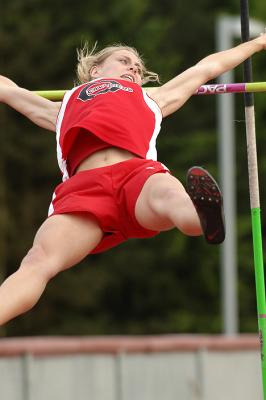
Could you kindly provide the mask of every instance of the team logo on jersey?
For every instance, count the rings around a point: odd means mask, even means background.
[[[115,92],[119,90],[125,91],[128,92],[133,92],[133,89],[129,87],[124,86],[120,83],[114,80],[102,80],[90,83],[83,87],[78,96],[78,99],[84,101],[92,100],[94,98],[99,95],[108,93],[109,92]]]

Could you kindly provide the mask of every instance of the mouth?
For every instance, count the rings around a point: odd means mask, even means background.
[[[133,76],[129,74],[125,74],[120,77],[134,83],[135,81],[134,76]]]

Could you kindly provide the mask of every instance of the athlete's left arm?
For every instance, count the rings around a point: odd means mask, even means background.
[[[231,49],[216,53],[208,56],[192,67],[188,69],[165,84],[157,88],[151,88],[147,90],[151,98],[155,100],[161,109],[164,117],[178,110],[195,92],[200,86],[213,79],[225,72],[233,69],[255,53],[266,49],[266,34],[261,34],[260,36],[250,41],[241,44]]]

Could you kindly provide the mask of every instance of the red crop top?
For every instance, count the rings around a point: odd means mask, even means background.
[[[69,176],[73,176],[75,174],[76,170],[82,161],[89,156],[97,151],[110,147],[112,146],[105,142],[98,137],[88,131],[84,129],[80,129],[80,130],[69,152],[67,160]]]

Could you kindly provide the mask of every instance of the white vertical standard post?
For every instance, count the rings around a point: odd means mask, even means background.
[[[226,225],[226,238],[224,243],[221,248],[221,267],[222,289],[222,305],[223,327],[223,333],[229,335],[236,334],[238,330],[237,272],[237,254],[236,231],[236,201],[235,168],[236,162],[235,155],[234,102],[234,98],[232,94],[217,96],[218,120],[218,126],[219,166],[221,183],[224,199],[224,206]],[[234,38],[241,38],[241,29],[239,17],[226,16],[218,18],[216,26],[216,46],[218,52],[230,48],[234,45]],[[258,36],[264,29],[264,24],[257,21],[250,20],[250,36]],[[226,83],[233,82],[233,72],[231,71],[219,77],[219,83]]]

